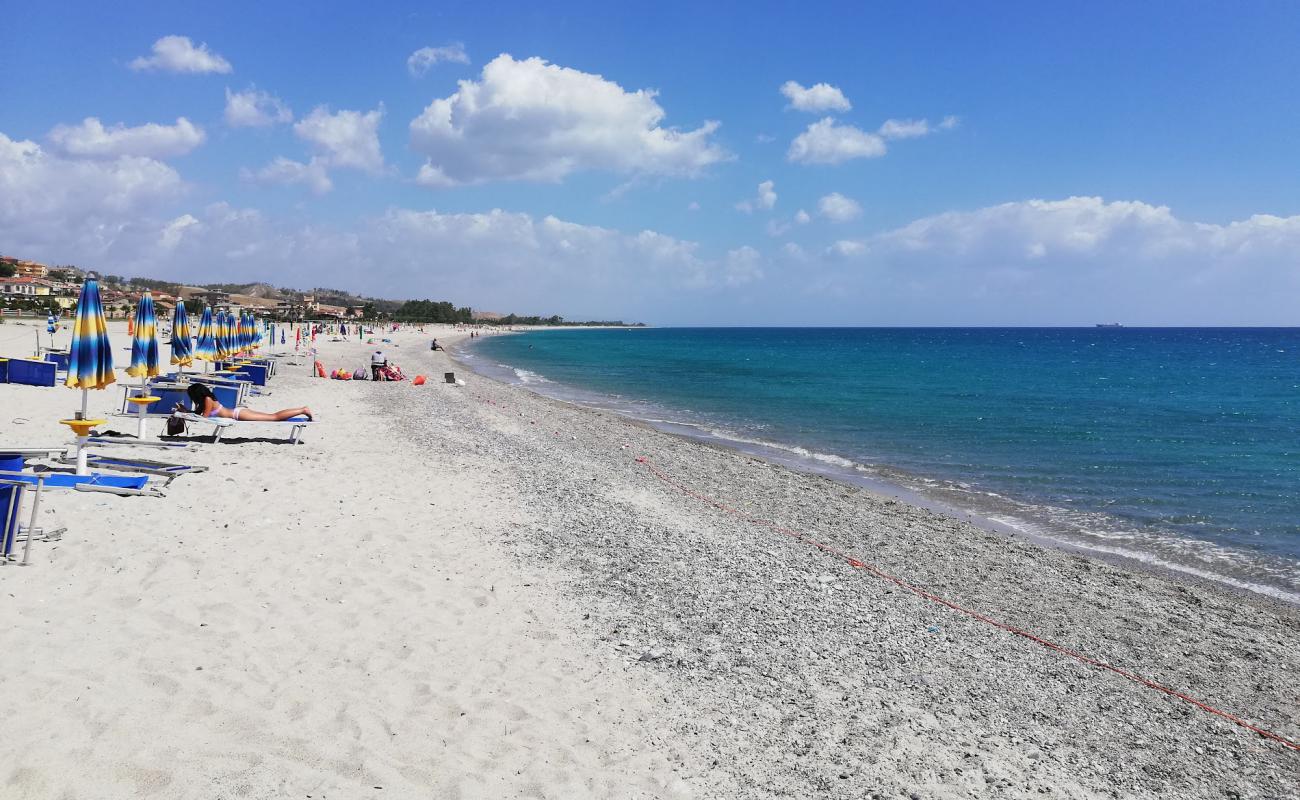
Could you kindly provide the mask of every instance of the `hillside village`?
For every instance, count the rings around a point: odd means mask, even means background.
[[[531,324],[536,325],[597,324],[623,325],[623,322],[571,323],[558,316],[541,317],[472,310],[443,301],[417,300],[402,301],[360,297],[341,290],[318,288],[307,292],[275,287],[264,283],[193,286],[146,278],[99,274],[100,290],[105,313],[111,318],[130,316],[144,291],[150,291],[159,314],[170,314],[178,302],[185,302],[188,311],[199,313],[205,305],[247,311],[261,317],[278,320],[326,320],[383,319],[493,325]],[[35,261],[0,255],[0,314],[26,312],[73,314],[86,271],[70,265],[50,266]]]

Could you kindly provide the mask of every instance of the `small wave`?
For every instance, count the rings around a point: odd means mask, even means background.
[[[550,381],[543,376],[532,371],[520,368],[513,368],[521,384],[550,383]]]

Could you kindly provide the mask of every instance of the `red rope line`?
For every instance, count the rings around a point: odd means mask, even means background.
[[[751,516],[742,511],[694,490],[660,470],[644,455],[635,460],[644,465],[656,478],[684,494],[739,518],[745,522],[766,527],[814,547],[846,563],[853,568],[863,570],[922,598],[1014,635],[1024,638],[1095,668],[1111,672],[1133,682],[1176,698],[1300,753],[1300,743],[1253,724],[1240,717],[1217,708],[1184,693],[1132,672],[1084,654],[1025,630],[992,618],[923,589],[834,547],[809,538],[800,532],[768,520]]]

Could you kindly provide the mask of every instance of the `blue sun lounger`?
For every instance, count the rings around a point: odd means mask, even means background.
[[[25,540],[21,565],[26,565],[29,559],[31,540],[39,535],[46,540],[59,538],[66,529],[62,528],[47,531],[36,526],[44,483],[42,476],[37,476],[33,496],[30,522],[25,526],[21,524],[21,504],[31,485],[28,481],[13,480],[0,474],[0,565],[11,562],[20,534]]]
[[[103,492],[122,495],[163,497],[162,491],[148,486],[149,475],[107,475],[96,473],[85,475],[49,471],[41,472],[25,471],[27,456],[45,454],[51,457],[63,457],[67,449],[27,450],[21,451],[0,451],[0,480],[15,481],[51,489],[74,489],[80,491]]]

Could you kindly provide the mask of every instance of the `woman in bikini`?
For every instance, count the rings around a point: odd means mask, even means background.
[[[260,412],[238,407],[231,409],[226,408],[219,403],[209,388],[203,384],[193,383],[188,387],[187,392],[196,413],[206,417],[219,417],[242,421],[258,421],[263,422],[287,420],[299,416],[305,416],[309,421],[313,419],[312,413],[308,407],[287,408],[273,413]]]

